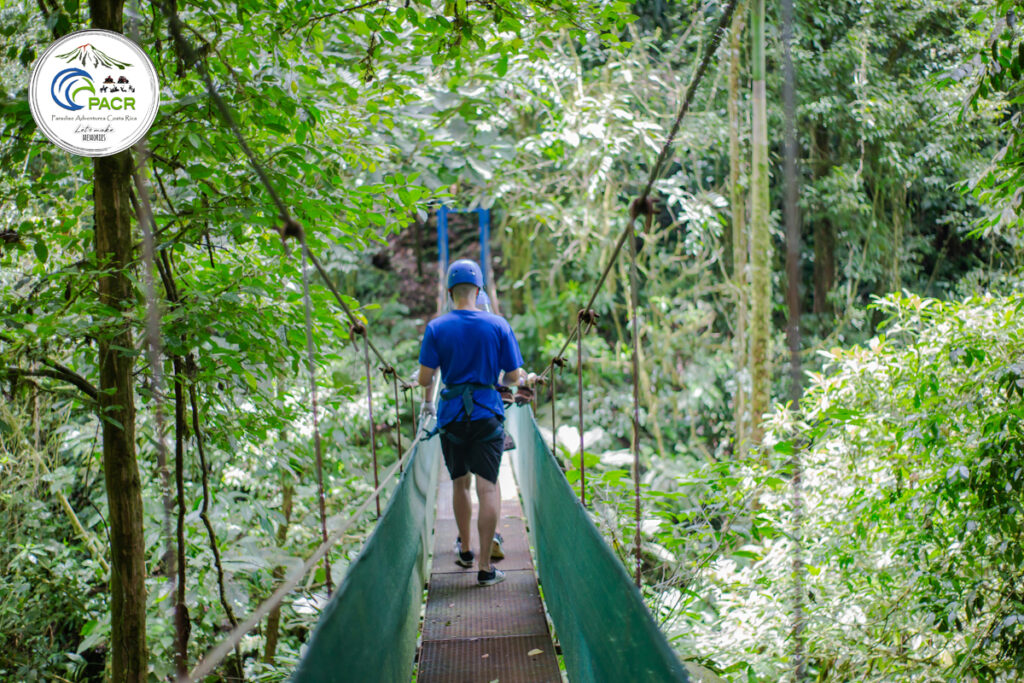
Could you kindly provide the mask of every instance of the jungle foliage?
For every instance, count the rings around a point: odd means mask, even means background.
[[[802,325],[808,390],[799,405],[776,404],[765,420],[765,443],[739,460],[732,397],[751,377],[733,356],[738,291],[730,220],[728,58],[721,50],[678,137],[672,166],[655,185],[659,214],[640,245],[645,594],[683,659],[727,680],[780,680],[792,667],[793,586],[803,590],[808,673],[816,680],[1012,680],[1024,671],[1024,601],[1021,572],[1023,371],[1019,313],[1022,36],[1014,2],[798,2],[794,45],[803,237]],[[184,503],[191,661],[220,639],[234,615],[247,615],[320,539],[300,260],[277,234],[280,219],[154,3],[127,17],[160,71],[165,100],[150,136],[147,176],[156,216],[164,376],[197,393],[176,431],[173,391],[156,387],[144,348],[145,300],[140,262],[127,271],[136,291],[127,320],[98,301],[93,246],[92,164],[45,143],[30,117],[25,92],[30,64],[54,36],[89,26],[86,3],[45,0],[0,8],[0,383],[0,678],[98,680],[109,670],[107,518],[96,406],[99,340],[126,321],[132,330],[139,459],[144,488],[149,660],[152,678],[165,680],[173,673],[173,621],[168,617],[155,417],[159,409],[185,454]],[[657,153],[691,72],[722,9],[716,1],[359,3],[173,2],[243,133],[329,271],[390,362],[411,377],[422,325],[433,312],[432,202],[494,207],[498,293],[531,367],[540,370],[561,345],[628,220],[628,206]],[[373,370],[377,433],[369,436],[361,350],[326,289],[310,289],[330,527],[373,490],[368,441],[376,438],[383,465],[394,462],[398,429],[409,435],[415,414]],[[596,469],[594,517],[625,560],[632,535],[631,475],[622,457],[630,442],[628,270],[620,259],[595,304],[601,322],[586,339],[586,461]],[[322,569],[288,599],[277,620],[251,633],[221,675],[282,681],[293,667],[325,596]],[[782,359],[783,323],[780,22],[776,4],[767,3],[766,62],[772,298],[769,357]],[[577,400],[561,375],[554,425],[544,396],[537,414],[555,429],[570,481],[578,478]],[[750,186],[751,36],[740,42],[741,194]],[[369,517],[332,555],[335,582],[373,524]],[[202,511],[206,505],[225,577],[221,588]],[[771,370],[773,398],[789,395],[780,359]],[[801,505],[793,505],[793,462],[803,467]],[[205,503],[199,437],[208,460],[209,500]]]

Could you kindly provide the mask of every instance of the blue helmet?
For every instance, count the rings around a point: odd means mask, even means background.
[[[459,259],[451,264],[448,270],[447,279],[447,289],[450,290],[458,284],[472,284],[479,288],[483,289],[483,276],[479,266],[474,261],[467,259]]]

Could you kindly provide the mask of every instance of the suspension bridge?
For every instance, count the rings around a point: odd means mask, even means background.
[[[642,217],[649,231],[655,213],[650,192],[665,167],[676,135],[736,7],[737,0],[728,1],[685,92],[675,120],[646,181],[630,208],[627,222],[586,304],[575,313],[570,335],[540,375],[550,382],[567,363],[563,354],[575,340],[577,347],[577,388],[582,393],[583,337],[597,322],[593,304],[615,262],[628,242],[633,350],[632,444],[636,534],[634,577],[604,541],[586,509],[582,435],[584,416],[580,400],[580,490],[577,496],[539,430],[529,403],[506,410],[506,428],[518,444],[507,459],[501,476],[503,499],[499,524],[508,552],[502,563],[509,580],[496,586],[481,588],[464,571],[453,569],[454,524],[450,485],[442,474],[439,439],[420,424],[412,444],[384,474],[378,472],[374,430],[371,354],[381,363],[381,371],[393,384],[397,411],[400,383],[409,396],[412,389],[374,345],[365,324],[355,315],[307,244],[303,227],[292,217],[217,89],[203,59],[183,36],[186,29],[173,6],[160,2],[179,52],[198,69],[209,95],[279,213],[281,241],[296,240],[301,249],[312,416],[320,508],[321,545],[252,613],[240,622],[232,618],[234,629],[189,672],[179,656],[179,682],[200,681],[212,673],[262,619],[282,603],[312,568],[323,561],[329,598],[292,678],[297,683],[348,681],[487,682],[636,682],[689,681],[688,673],[645,606],[640,590],[640,543],[638,349],[635,223]],[[351,324],[350,338],[363,341],[375,489],[347,520],[328,534],[318,425],[315,350],[310,321],[310,279],[315,270]],[[373,504],[379,517],[372,534],[334,592],[329,559],[330,550]],[[144,263],[150,280],[156,268],[153,258],[153,223],[144,171],[137,170],[138,213],[144,236]],[[481,265],[489,283],[489,212],[474,210],[479,218]],[[449,208],[438,211],[439,272],[443,275],[448,261],[447,219]],[[154,330],[147,336],[152,360],[160,357],[158,319],[150,282],[146,293]],[[165,497],[165,528],[170,529],[171,497]],[[143,145],[136,148],[143,170],[149,154]],[[394,483],[382,513],[380,496]]]

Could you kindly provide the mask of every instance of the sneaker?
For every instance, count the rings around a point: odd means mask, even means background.
[[[456,556],[455,563],[459,566],[466,568],[472,568],[474,565],[475,555],[471,550],[463,551],[461,545],[461,539],[459,536],[455,543],[455,550]]]
[[[478,585],[483,586],[493,585],[504,581],[506,577],[504,572],[493,567],[490,572],[478,571]]]
[[[490,558],[499,560],[505,557],[503,550],[503,538],[500,533],[496,532],[493,539]]]

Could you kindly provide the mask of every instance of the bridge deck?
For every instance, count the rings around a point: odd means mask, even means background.
[[[417,677],[417,683],[541,683],[562,681],[554,646],[549,631],[529,550],[525,524],[508,456],[506,452],[499,480],[502,496],[502,508],[498,529],[504,539],[505,558],[495,563],[508,576],[502,584],[480,588],[476,583],[476,568],[466,569],[454,564],[454,545],[457,533],[451,501],[451,483],[442,463],[434,536],[433,560],[423,627]],[[474,490],[473,538],[476,537],[476,507]]]

